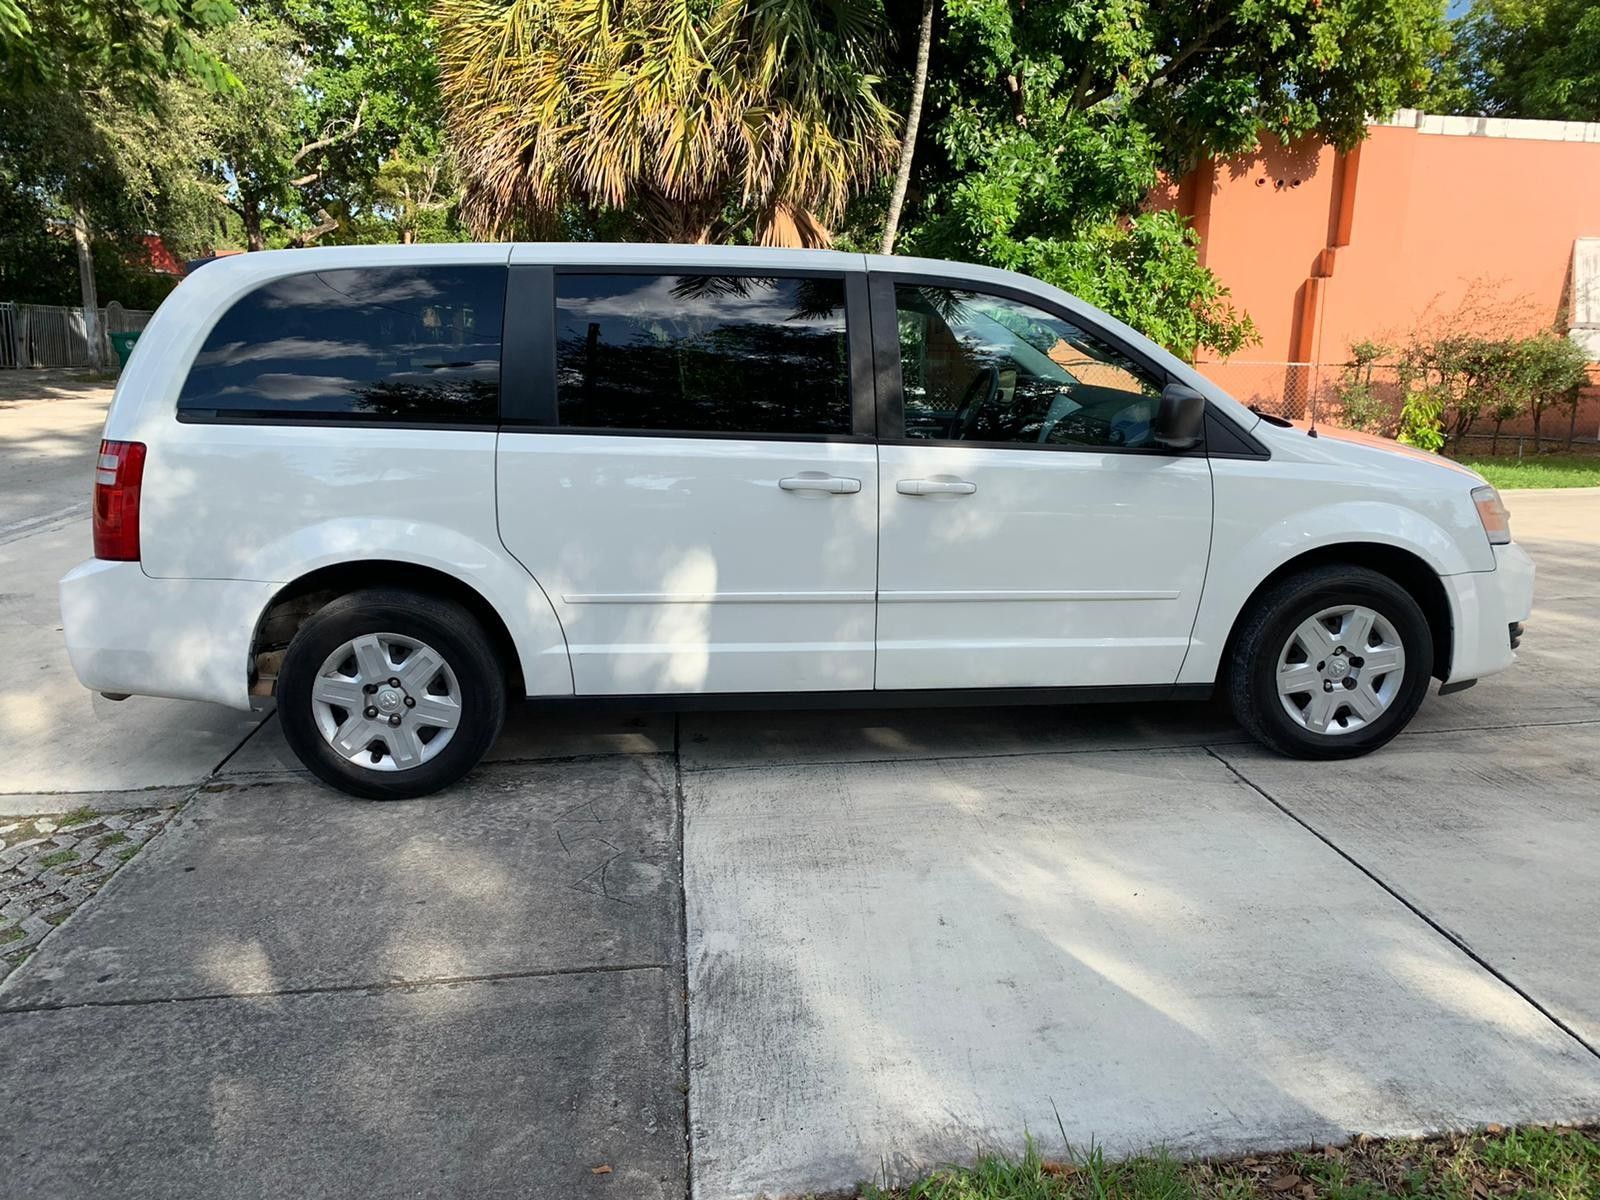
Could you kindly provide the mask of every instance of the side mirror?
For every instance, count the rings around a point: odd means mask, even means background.
[[[1165,448],[1177,450],[1193,449],[1202,442],[1206,401],[1203,395],[1194,389],[1179,383],[1170,383],[1162,390],[1153,429],[1153,438],[1156,444]]]

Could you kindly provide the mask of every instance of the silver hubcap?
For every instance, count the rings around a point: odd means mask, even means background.
[[[1316,734],[1337,736],[1357,731],[1372,722],[1392,705],[1404,680],[1405,649],[1392,623],[1372,609],[1354,604],[1328,608],[1306,619],[1293,631],[1280,654],[1277,666],[1277,690],[1285,710],[1297,724]]]
[[[318,672],[311,698],[314,720],[327,743],[347,761],[372,771],[409,770],[431,760],[449,743],[460,723],[461,693],[456,676],[441,654],[417,639],[390,633],[375,633],[352,639],[330,654]]]

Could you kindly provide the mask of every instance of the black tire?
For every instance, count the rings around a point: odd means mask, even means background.
[[[1223,674],[1224,687],[1235,717],[1248,733],[1266,746],[1295,758],[1324,760],[1356,757],[1381,747],[1408,724],[1427,693],[1433,665],[1433,639],[1426,617],[1412,595],[1389,577],[1359,566],[1333,564],[1308,569],[1279,581],[1257,598],[1236,629]],[[1277,691],[1278,660],[1293,633],[1305,620],[1326,609],[1349,604],[1368,606],[1392,625],[1402,644],[1405,657],[1401,682],[1387,708],[1363,727],[1335,734],[1314,732],[1291,717]]]
[[[287,742],[301,762],[319,778],[350,795],[379,800],[405,799],[433,793],[459,780],[477,764],[499,735],[507,707],[507,683],[491,641],[477,620],[463,606],[438,597],[396,588],[374,588],[351,593],[332,601],[301,624],[286,652],[277,685],[277,710]],[[326,659],[346,642],[371,633],[388,633],[416,639],[439,652],[455,675],[460,691],[460,717],[453,736],[433,757],[405,770],[379,771],[352,763],[337,752],[319,730],[312,702],[312,688]]]

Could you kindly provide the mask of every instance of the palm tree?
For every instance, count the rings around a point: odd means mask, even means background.
[[[893,161],[897,120],[879,96],[880,8],[875,0],[505,0],[438,0],[441,64],[449,124],[467,186],[464,215],[485,236],[554,227],[573,206],[592,214],[626,211],[646,237],[681,242],[721,241],[747,226],[763,244],[824,245],[850,194]]]

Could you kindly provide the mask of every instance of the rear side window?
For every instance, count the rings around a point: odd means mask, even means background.
[[[557,391],[560,424],[565,427],[670,432],[810,436],[851,434],[844,281],[837,277],[765,277],[713,275],[559,274],[556,281]]]
[[[271,281],[237,301],[213,328],[191,369],[178,401],[179,414],[189,419],[300,419],[392,423],[495,424],[498,418],[500,360],[506,269],[490,265],[333,270],[295,275]]]

